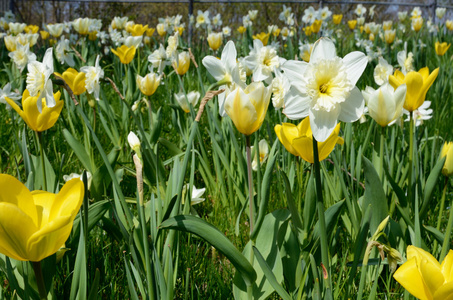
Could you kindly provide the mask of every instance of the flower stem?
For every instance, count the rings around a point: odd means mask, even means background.
[[[448,177],[446,177],[445,182],[445,183],[442,195],[440,208],[439,210],[439,214],[437,222],[437,226],[436,229],[439,230],[440,230],[443,212],[444,212],[445,202],[446,193],[448,184]],[[436,253],[438,243],[437,240],[434,240],[433,251],[432,253]]]
[[[447,253],[447,252],[450,248],[450,240],[451,232],[453,225],[453,201],[450,205],[450,212],[444,239],[441,252],[439,259],[439,261],[443,261]],[[448,185],[448,181],[447,180],[446,186]],[[445,187],[444,192],[446,189]]]
[[[409,159],[408,182],[408,192],[407,192],[409,204],[410,203],[413,205],[414,211],[418,211],[418,207],[414,207],[419,204],[418,203],[417,201],[414,201],[413,189],[412,184],[413,186],[413,159],[414,153],[413,149],[414,145],[414,125],[413,112],[410,112],[409,138],[410,139],[409,148]],[[419,247],[421,247],[421,241],[418,236],[417,232],[421,232],[415,228],[414,229],[416,233],[415,237],[414,246]]]
[[[324,281],[326,290],[325,299],[332,299],[332,295],[330,281],[330,264],[328,250],[327,235],[325,217],[324,212],[324,207],[322,191],[320,171],[320,165],[318,152],[318,148],[317,141],[313,135],[313,145],[314,165],[313,165],[315,176],[316,185],[317,203],[317,210],[319,221],[320,236],[321,244],[321,251],[322,263],[326,270],[326,276],[324,276]]]
[[[45,161],[44,156],[43,143],[42,132],[39,132],[35,131],[35,133],[37,137],[40,149],[41,164],[42,168],[43,183],[42,188],[44,191],[48,191],[47,186],[47,181],[45,167]]]
[[[36,280],[38,288],[39,295],[41,300],[43,300],[47,299],[47,293],[45,287],[43,275],[40,261],[36,262],[31,262],[35,275]]]
[[[252,176],[251,155],[251,147],[250,136],[246,134],[246,144],[247,164],[248,177],[249,193],[249,205],[250,225],[250,235],[252,234],[253,230],[254,223],[253,219],[253,204],[254,206],[253,199],[253,180]]]

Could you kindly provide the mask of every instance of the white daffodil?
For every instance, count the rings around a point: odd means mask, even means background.
[[[365,14],[367,10],[362,4],[358,4],[355,10],[356,11],[354,11],[357,16],[361,17]]]
[[[50,78],[54,70],[53,63],[53,57],[52,53],[53,48],[47,49],[42,62],[34,61],[30,62],[27,67],[28,71],[27,77],[26,79],[27,87],[26,87],[32,97],[38,96],[37,105],[39,111],[42,112],[42,99],[44,98],[46,102],[46,107],[54,107],[56,103],[53,93],[53,87],[52,82]]]
[[[96,59],[95,66],[85,66],[80,69],[82,73],[83,72],[86,73],[86,78],[85,83],[87,91],[90,94],[94,94],[96,100],[99,100],[100,82],[99,84],[100,80],[104,76],[104,72],[100,66],[99,64],[100,58],[99,54]]]
[[[253,46],[254,46],[249,55],[245,57],[244,62],[248,68],[252,70],[253,74],[253,81],[265,81],[268,83],[270,83],[272,79],[272,71],[276,68],[280,68],[280,60],[275,49],[269,46],[264,46],[260,39],[255,39],[253,42]]]
[[[358,120],[363,113],[364,105],[364,100],[360,91],[355,85],[365,69],[367,64],[367,58],[364,53],[358,51],[347,54],[343,59],[337,56],[334,43],[329,38],[321,38],[314,44],[309,63],[291,60],[284,63],[282,67],[292,86],[286,97],[283,112],[290,119],[296,120],[309,116],[313,134],[317,141],[324,142],[336,127],[338,120],[344,122],[352,122]]]
[[[323,20],[327,20],[332,14],[332,13],[326,5],[325,7],[322,7],[324,8],[318,10],[318,14],[321,19]]]
[[[28,42],[25,46],[18,43],[16,46],[16,50],[8,54],[9,56],[14,62],[20,71],[21,73],[27,64],[31,62],[36,61],[36,55],[32,52],[30,51]]]
[[[280,13],[279,18],[280,21],[284,21],[290,16],[292,12],[292,8],[290,7],[286,7],[284,4],[283,6],[283,11]]]
[[[58,43],[55,50],[56,50],[56,56],[59,61],[63,64],[66,62],[72,68],[75,64],[74,59],[72,54],[72,50],[69,45],[69,40],[62,37],[60,41]]]
[[[427,101],[425,100],[421,106],[417,109],[413,111],[413,120],[416,127],[422,125],[425,120],[428,120],[432,118],[432,115],[433,111],[430,107],[431,103],[431,101]],[[408,117],[403,121],[407,122],[410,121],[410,114],[408,110],[403,109],[403,113]]]
[[[168,39],[168,44],[166,50],[166,58],[172,61],[174,60],[178,61],[178,53],[177,49],[179,45],[179,32],[175,32],[174,35],[170,36]]]
[[[11,87],[10,83],[7,83],[3,88],[2,90],[0,87],[0,103],[6,104],[6,107],[8,110],[11,109],[11,106],[6,102],[5,97],[7,97],[15,101],[19,100],[23,97],[22,96],[14,92],[11,92]]]
[[[222,28],[222,32],[225,38],[226,37],[227,37],[231,35],[231,28],[228,26],[226,26]]]
[[[284,99],[286,95],[289,91],[291,86],[289,81],[288,79],[284,74],[277,70],[274,71],[275,77],[272,82],[272,101],[273,105],[276,110],[282,108],[284,103]]]
[[[258,144],[259,149],[259,153],[255,153],[255,155],[252,162],[252,169],[255,171],[259,170],[258,169],[258,156],[259,158],[259,166],[260,166],[267,160],[269,152],[269,145],[265,139],[263,139],[259,141],[259,146]],[[253,145],[251,148],[251,152],[253,153],[254,147]]]
[[[302,17],[302,21],[307,24],[312,24],[318,17],[318,13],[311,5],[310,7],[304,10],[304,16]]]
[[[204,201],[205,199],[206,198],[201,198],[205,192],[206,188],[197,189],[195,186],[192,186],[191,205],[195,205]],[[189,190],[190,186],[191,185],[187,184],[183,187],[183,194],[184,194]],[[185,197],[183,197],[182,200],[182,204],[186,203],[185,202]]]
[[[191,91],[186,95],[182,92],[175,94],[174,93],[175,98],[180,106],[186,113],[190,113],[190,108],[189,104],[191,104],[194,108],[196,105],[200,97],[200,93],[196,91]]]
[[[241,79],[239,71],[239,67],[236,60],[237,56],[237,52],[233,41],[229,41],[225,46],[222,52],[220,60],[213,56],[207,56],[203,58],[202,63],[206,68],[208,72],[212,75],[217,82],[224,82],[224,85],[220,86],[220,90],[226,86],[231,86],[235,84],[245,89],[245,83]],[[222,117],[226,115],[224,107],[225,97],[225,93],[221,93],[223,94],[218,95],[219,105],[219,113]]]
[[[152,65],[152,67],[150,67],[150,71],[154,71],[152,69],[156,68],[157,69],[157,73],[160,74],[164,71],[163,70],[168,63],[165,49],[161,43],[160,47],[151,54],[148,56],[148,60]]]
[[[396,90],[387,82],[380,87],[379,89],[375,90],[372,88],[367,86],[364,92],[362,91],[363,96],[367,105],[369,114],[381,127],[385,127],[397,119],[400,118],[403,112],[403,105],[405,100],[407,88],[405,84],[399,86]]]
[[[209,12],[207,9],[205,12],[203,12],[200,10],[199,9],[197,14],[196,21],[196,28],[200,27],[201,26],[206,27],[204,26],[210,25]]]
[[[388,63],[383,57],[379,57],[379,62],[377,66],[375,67],[374,72],[374,79],[376,83],[376,84],[380,86],[387,82],[388,82],[388,77],[393,74],[393,66]]]
[[[401,73],[406,74],[411,71],[414,71],[414,67],[413,65],[414,61],[413,54],[412,52],[407,53],[407,42],[405,42],[404,46],[404,50],[398,52],[397,55],[397,60],[401,68]]]
[[[222,24],[221,16],[219,12],[217,15],[212,18],[212,25],[215,27],[220,27]]]
[[[66,182],[70,181],[71,179],[78,178],[82,181],[83,181],[83,176],[82,178],[83,172],[82,174],[72,173],[68,175],[63,175],[63,180]],[[92,175],[91,173],[87,171],[86,173],[87,177],[87,188],[89,191],[91,186],[92,180]]]
[[[139,152],[140,152],[141,143],[139,139],[135,133],[131,131],[130,132],[127,137],[128,143],[129,145],[132,150],[138,153]]]

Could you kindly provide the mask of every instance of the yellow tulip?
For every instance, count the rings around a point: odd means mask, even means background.
[[[311,26],[313,34],[314,33],[318,33],[320,31],[322,23],[322,20],[315,20]]]
[[[394,42],[396,35],[396,30],[385,30],[384,34],[385,42],[390,45],[391,44]]]
[[[141,36],[145,33],[148,28],[148,25],[143,26],[142,24],[134,24],[136,25],[129,26],[127,27],[127,31],[133,36]]]
[[[246,30],[247,29],[243,26],[239,26],[241,27],[237,27],[239,28],[237,29],[239,33],[243,34]]]
[[[260,32],[262,33],[256,34],[258,35],[253,35],[253,39],[259,39],[263,44],[263,46],[266,46],[268,43],[270,35],[270,33]]]
[[[449,48],[452,45],[445,42],[441,43],[437,42],[435,44],[435,50],[437,55],[439,56],[443,56]]]
[[[348,23],[348,27],[351,29],[349,30],[354,30],[357,24],[357,20],[349,20]]]
[[[47,40],[48,39],[50,35],[49,32],[45,31],[40,31],[41,38],[44,40]]]
[[[414,246],[407,246],[407,261],[397,269],[393,276],[406,290],[414,296],[422,300],[444,300],[453,299],[453,250],[450,251],[441,264],[429,253],[422,249]]]
[[[96,31],[92,31],[94,32],[90,32],[88,35],[88,39],[91,41],[95,41],[97,38],[97,36],[98,32]]]
[[[54,126],[60,114],[63,107],[64,101],[60,99],[61,92],[54,93],[54,97],[56,102],[56,105],[52,107],[48,107],[46,104],[46,99],[42,97],[42,112],[39,112],[37,105],[38,96],[31,97],[28,90],[24,90],[22,97],[22,106],[23,110],[12,100],[7,97],[4,98],[8,103],[23,119],[30,128],[35,131],[40,132],[44,131]]]
[[[416,32],[420,31],[423,25],[423,18],[421,17],[416,17],[418,18],[413,18],[411,23],[412,27],[412,29]]]
[[[224,107],[226,112],[232,120],[238,131],[246,135],[250,135],[259,129],[263,122],[269,105],[270,97],[272,92],[271,87],[265,87],[262,82],[253,82],[244,89],[238,87],[227,95],[225,100]]]
[[[154,28],[148,28],[146,31],[146,35],[149,37],[151,37],[154,33],[156,29]]]
[[[442,148],[440,157],[442,158],[446,156],[446,158],[442,171],[443,175],[448,176],[452,176],[453,174],[453,142],[445,142],[445,143]]]
[[[134,57],[136,52],[136,48],[133,46],[129,47],[125,45],[122,45],[122,46],[116,49],[111,49],[112,53],[113,53],[117,56],[118,56],[122,64],[128,64],[132,61]]]
[[[296,156],[299,156],[306,161],[310,163],[314,163],[313,144],[313,137],[309,117],[305,117],[297,126],[290,123],[277,124],[274,129],[280,141],[290,153]],[[338,136],[340,128],[340,123],[338,123],[334,130],[324,142],[318,142],[318,151],[319,161],[326,159],[333,150],[336,144],[344,144],[344,139]]]
[[[179,36],[182,36],[183,32],[184,32],[185,28],[181,26],[175,28],[175,32],[177,31],[179,34]]]
[[[403,107],[410,112],[411,112],[417,109],[422,105],[425,100],[426,95],[428,90],[431,86],[437,77],[440,68],[435,69],[430,75],[429,71],[429,67],[421,68],[418,72],[412,71],[407,73],[406,76],[400,71],[396,70],[394,74],[389,76],[389,82],[395,89],[402,84],[406,83],[407,87],[407,92],[405,102]]]
[[[39,28],[39,26],[35,25],[27,25],[24,30],[27,33],[33,34],[38,32]]]
[[[313,34],[312,26],[307,26],[303,28],[304,32],[306,36],[311,36],[312,32]]]
[[[333,22],[335,25],[339,25],[341,23],[343,15],[341,14],[334,14],[332,18],[333,18]]]
[[[393,23],[390,19],[390,21],[384,21],[382,27],[384,31],[389,30],[393,29],[392,28]]]
[[[190,66],[190,57],[188,52],[186,51],[179,53],[178,58],[178,62],[174,61],[173,64],[172,64],[175,70],[178,75],[184,75],[188,70]]]
[[[37,262],[57,252],[64,244],[72,230],[73,222],[83,201],[84,187],[81,179],[72,179],[64,185],[58,194],[42,191],[30,191],[14,177],[4,174],[0,174],[0,214],[0,252],[16,260]]]
[[[164,36],[167,34],[166,28],[164,24],[160,23],[158,24],[157,24],[156,28],[159,36],[163,37]]]
[[[208,35],[207,40],[210,48],[214,51],[218,50],[222,44],[223,36],[222,32],[214,33],[216,32],[212,32]]]
[[[17,40],[16,36],[8,35],[7,34],[4,38],[4,42],[6,47],[8,51],[13,52],[16,50],[17,44]]]
[[[85,83],[86,77],[86,73],[82,72],[76,72],[78,71],[72,68],[68,68],[66,71],[61,74],[56,73],[56,75],[64,79],[64,80],[68,85],[71,89],[74,94],[76,95],[80,95],[86,91],[86,87]]]
[[[446,28],[451,31],[453,31],[453,20],[447,20],[445,23]]]
[[[154,94],[160,83],[160,79],[162,78],[155,73],[149,73],[144,77],[139,76],[141,75],[137,75],[136,79],[137,85],[142,93],[147,96],[152,96],[150,95]]]

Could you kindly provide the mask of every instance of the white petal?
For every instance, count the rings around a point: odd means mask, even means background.
[[[46,82],[45,89],[42,93],[43,94],[45,94],[46,99],[46,103],[47,107],[53,107],[57,104],[56,103],[53,93],[53,87],[51,79]],[[40,102],[39,100],[38,102]]]
[[[53,48],[49,48],[48,50],[47,48],[45,55],[43,59],[43,64],[46,68],[50,69],[50,73],[53,73],[53,57],[52,52],[53,54]]]
[[[229,66],[230,69],[234,68],[234,67],[236,64],[237,53],[234,42],[233,41],[229,41],[225,46],[222,52],[221,57],[221,61],[222,61],[224,65]]]
[[[314,44],[310,58],[310,64],[316,62],[321,59],[332,59],[336,57],[336,51],[335,46],[332,40],[328,39],[330,38],[321,38]]]
[[[311,98],[310,98],[305,94],[301,94],[297,89],[291,88],[287,95],[285,96],[283,112],[288,118],[292,120],[296,120],[301,119],[307,116],[309,111]]]
[[[304,74],[307,66],[309,64],[303,61],[287,60],[282,66],[281,64],[281,68],[284,72],[286,76],[291,84],[296,85],[303,83],[305,84]]]
[[[202,62],[203,64],[211,75],[218,81],[224,78],[226,71],[221,61],[216,58],[212,56],[207,56],[203,58]]]
[[[362,116],[364,108],[364,99],[360,90],[355,86],[351,91],[349,96],[344,102],[340,103],[341,108],[341,112],[338,119],[343,122],[353,122],[357,120]]]
[[[338,116],[341,109],[339,105],[334,108],[328,112],[322,109],[318,110],[311,109],[309,110],[310,124],[313,134],[316,140],[320,142],[324,142],[330,135],[333,131],[338,121]]]
[[[226,95],[227,91],[225,91],[217,96],[218,100],[219,108],[219,114],[221,117],[225,117],[227,115],[224,107]],[[220,86],[219,89],[225,89],[225,86]]]
[[[346,68],[348,80],[350,81],[353,86],[355,86],[359,78],[360,78],[364,71],[367,65],[368,60],[367,56],[363,53],[358,51],[355,51],[348,54],[343,58],[343,62]]]

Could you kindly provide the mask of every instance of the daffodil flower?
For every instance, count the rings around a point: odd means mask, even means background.
[[[53,96],[53,86],[50,77],[54,70],[53,63],[53,48],[48,48],[44,56],[42,63],[37,61],[33,61],[29,63],[27,67],[28,71],[26,82],[27,84],[26,88],[29,92],[32,97],[38,96],[37,106],[39,111],[42,112],[42,99],[46,100],[46,107],[52,107],[56,105],[56,101]]]
[[[297,125],[290,123],[277,124],[274,129],[280,141],[289,152],[295,156],[299,156],[306,161],[313,164],[314,163],[313,144],[313,134],[310,125],[309,117],[307,117]],[[340,124],[338,123],[328,138],[323,142],[318,142],[319,161],[325,160],[333,150],[336,144],[343,144],[344,142],[343,138],[339,137]]]
[[[67,239],[72,229],[73,223],[83,201],[84,189],[83,183],[78,179],[74,179],[66,183],[58,194],[42,191],[30,191],[14,177],[4,174],[0,174],[0,214],[0,252],[7,256],[17,260],[37,262],[57,252]]]
[[[265,81],[269,84],[272,80],[272,72],[275,68],[279,68],[284,59],[280,59],[276,51],[273,47],[269,46],[264,46],[260,39],[255,39],[253,42],[253,48],[250,53],[246,58],[245,56],[244,62],[249,69],[253,71],[253,81]]]
[[[104,77],[104,72],[100,66],[99,64],[100,58],[99,54],[96,59],[95,66],[85,66],[81,68],[81,72],[84,72],[86,75],[85,83],[86,89],[90,95],[91,94],[95,93],[94,94],[96,100],[99,100],[99,93],[100,87],[99,83],[100,79]]]
[[[292,86],[285,99],[283,113],[290,119],[296,120],[309,116],[311,129],[316,140],[322,142],[326,140],[334,130],[339,120],[343,122],[353,122],[359,119],[363,112],[364,106],[364,100],[360,91],[355,85],[365,69],[368,61],[366,56],[361,52],[351,52],[342,59],[336,55],[336,50],[333,42],[327,38],[321,38],[314,44],[309,63],[298,61],[288,61],[281,65]]]
[[[450,251],[441,264],[429,253],[420,248],[411,245],[407,247],[407,261],[397,269],[393,276],[406,290],[414,296],[422,300],[439,300],[452,299],[453,291],[453,250]]]

